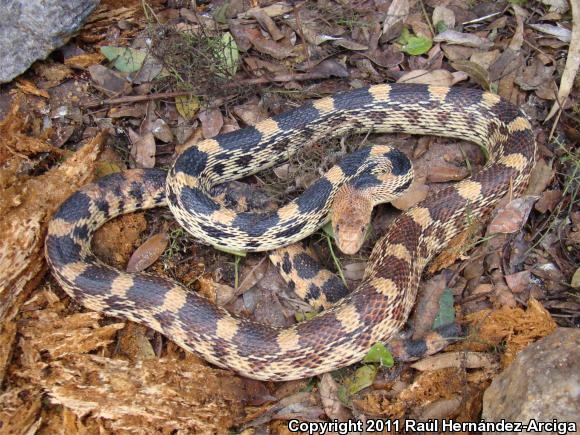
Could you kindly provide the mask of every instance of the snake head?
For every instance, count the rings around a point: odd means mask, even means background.
[[[363,191],[359,191],[348,185],[344,185],[337,193],[333,202],[331,210],[331,221],[335,239],[335,243],[342,253],[352,255],[359,251],[363,244],[370,224],[373,205],[370,196]]]

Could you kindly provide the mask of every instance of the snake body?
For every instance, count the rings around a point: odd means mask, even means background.
[[[168,174],[159,170],[135,170],[111,175],[81,189],[65,202],[50,222],[46,244],[46,254],[54,275],[67,293],[88,308],[144,324],[162,333],[182,347],[221,367],[228,368],[250,378],[279,381],[308,377],[358,362],[377,341],[388,341],[404,324],[414,303],[422,271],[430,259],[475,219],[480,218],[507,193],[519,194],[525,186],[534,163],[536,144],[531,126],[522,112],[496,95],[471,89],[436,87],[424,85],[386,84],[341,93],[313,102],[287,113],[270,118],[251,127],[203,141],[185,151],[176,161]],[[311,319],[282,330],[234,316],[195,293],[174,282],[147,273],[128,274],[103,264],[90,251],[90,238],[99,225],[117,215],[140,209],[169,205],[178,221],[191,233],[208,244],[250,251],[268,250],[294,242],[321,225],[328,210],[312,199],[333,195],[343,181],[356,173],[361,162],[342,164],[324,176],[315,188],[307,190],[304,198],[270,213],[235,213],[216,203],[211,196],[212,187],[222,182],[243,177],[284,161],[301,146],[325,136],[352,129],[446,136],[469,140],[485,148],[489,156],[487,165],[474,176],[441,190],[401,215],[373,248],[363,280],[355,290],[330,308]],[[396,161],[398,155],[387,147],[382,151]]]

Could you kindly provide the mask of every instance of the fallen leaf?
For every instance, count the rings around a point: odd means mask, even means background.
[[[377,363],[381,366],[388,367],[392,367],[394,364],[394,360],[392,355],[382,342],[376,342],[367,353],[363,359],[363,363]]]
[[[397,26],[402,25],[406,18],[408,17],[410,8],[408,0],[393,0],[387,11],[383,24],[382,30],[382,34],[386,35],[387,39],[392,39],[396,37]]]
[[[524,194],[527,195],[537,196],[541,195],[550,183],[553,178],[555,174],[555,169],[552,168],[552,163],[548,164],[544,159],[539,159],[536,163],[531,173],[529,181],[528,186]]]
[[[565,28],[556,25],[544,24],[539,24],[529,23],[528,26],[543,33],[556,37],[559,40],[563,42],[571,42],[572,35],[571,31]]]
[[[270,5],[263,7],[262,11],[272,18],[291,12],[294,8],[293,6],[283,2],[277,2]],[[238,14],[238,18],[251,18],[249,11]]]
[[[341,38],[337,38],[339,39],[334,40],[333,45],[339,46],[348,50],[357,51],[365,51],[369,49],[368,45],[364,45],[352,40]]]
[[[98,64],[106,58],[100,53],[96,52],[94,53],[87,53],[74,56],[65,59],[64,64],[72,68],[81,69],[86,69],[92,65]]]
[[[155,164],[155,157],[156,149],[155,138],[151,132],[147,132],[141,136],[129,127],[128,134],[132,144],[130,154],[135,168],[153,168]]]
[[[246,11],[249,15],[256,19],[256,20],[264,30],[268,32],[274,41],[278,41],[284,38],[284,34],[281,32],[272,19],[262,8],[253,8]]]
[[[257,51],[261,53],[269,55],[278,60],[282,60],[290,57],[293,53],[293,49],[269,39],[263,37],[259,37],[252,40],[252,44]]]
[[[347,385],[347,390],[350,395],[352,395],[372,385],[376,377],[378,370],[375,365],[364,365],[356,370],[356,372],[352,376],[345,380],[345,384]]]
[[[492,47],[493,43],[487,39],[471,34],[458,32],[453,30],[447,30],[439,34],[432,40],[435,42],[445,42],[449,44],[453,44],[460,45],[482,49],[488,49]]]
[[[401,51],[411,55],[416,56],[421,55],[427,53],[431,49],[432,45],[432,41],[430,38],[423,36],[417,36],[410,34],[407,28],[404,28],[398,41],[402,44]]]
[[[492,220],[488,227],[488,234],[500,233],[507,234],[514,233],[520,230],[520,229],[527,220],[532,207],[539,197],[535,196],[524,196],[511,201],[504,207],[500,209]]]
[[[463,60],[459,60],[454,62],[451,62],[451,66],[457,70],[465,72],[470,78],[478,84],[485,90],[489,91],[490,87],[489,74],[487,70],[482,67],[478,64],[470,61]]]
[[[436,329],[442,326],[450,325],[455,322],[454,298],[451,289],[446,287],[439,300],[439,309],[437,314],[433,322],[432,329]]]
[[[429,188],[422,180],[414,179],[408,191],[406,192],[400,197],[391,202],[393,206],[400,210],[406,210],[410,208],[426,198],[429,192]]]
[[[166,232],[161,232],[150,237],[134,251],[129,260],[126,268],[127,272],[133,273],[142,271],[154,263],[163,253],[167,247],[169,240],[169,238]]]
[[[170,143],[174,140],[174,136],[172,130],[163,119],[157,117],[151,124],[149,129],[154,136],[158,139],[166,143]]]
[[[331,421],[332,420],[345,421],[352,416],[352,415],[349,409],[343,405],[339,399],[338,394],[339,386],[330,373],[324,373],[322,376],[318,386],[319,390],[320,398],[324,411]]]
[[[528,269],[523,271],[508,275],[505,276],[505,280],[508,286],[513,293],[521,293],[527,288],[530,283],[531,279],[531,273]]]
[[[130,91],[131,87],[130,83],[127,82],[126,78],[104,66],[96,64],[89,67],[88,70],[92,80],[97,87],[108,95],[113,96],[121,95]]]
[[[571,280],[571,287],[576,288],[576,289],[580,288],[580,266],[575,272]]]
[[[566,13],[569,9],[569,5],[567,0],[539,0],[544,4],[550,6],[550,9],[549,7],[550,12],[556,12],[560,14],[562,14]]]
[[[218,54],[217,59],[222,62],[222,67],[218,75],[233,77],[236,74],[240,57],[238,48],[236,43],[231,33],[226,31],[222,36],[221,40],[223,48]]]
[[[432,21],[436,28],[439,29],[442,22],[446,26],[439,33],[446,30],[451,29],[455,27],[455,16],[454,12],[450,9],[444,6],[435,6],[432,16]]]
[[[215,109],[205,109],[200,111],[198,115],[199,120],[201,121],[203,134],[206,139],[212,138],[218,135],[224,123],[222,114],[219,109],[213,108]]]
[[[196,115],[200,107],[200,102],[197,96],[193,95],[186,95],[184,96],[179,96],[175,97],[176,108],[178,112],[184,119],[188,120],[192,120]]]
[[[467,79],[467,74],[461,73],[457,75],[443,69],[433,70],[435,71],[415,70],[406,73],[397,80],[397,83],[412,83],[427,84],[437,86],[451,86],[459,81]]]
[[[472,369],[486,367],[493,367],[497,365],[497,361],[493,354],[480,352],[462,352],[449,352],[438,355],[430,356],[412,364],[411,367],[420,371],[433,371],[451,367]]]
[[[125,47],[105,46],[98,47],[101,52],[109,61],[113,62],[113,66],[119,71],[128,73],[137,72],[142,66],[147,54],[145,51]]]
[[[535,203],[534,208],[541,213],[545,213],[548,211],[552,211],[560,201],[562,197],[562,190],[545,190],[542,194],[539,200]]]
[[[565,67],[562,76],[558,93],[558,99],[551,109],[545,120],[546,122],[553,117],[560,107],[562,107],[567,99],[573,87],[580,65],[580,5],[576,2],[571,2],[572,6],[572,18],[573,24],[571,42],[570,44]]]
[[[343,273],[345,278],[349,280],[353,280],[357,281],[363,279],[365,269],[367,264],[366,262],[356,262],[352,263],[348,263],[343,265]],[[325,225],[324,229],[328,228]],[[331,225],[329,228],[332,229]]]

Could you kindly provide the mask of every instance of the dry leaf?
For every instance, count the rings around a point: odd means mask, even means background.
[[[92,65],[98,64],[106,58],[99,52],[94,53],[77,55],[69,58],[65,59],[64,64],[72,68],[81,69],[86,69]]]
[[[163,253],[167,247],[169,240],[169,238],[166,232],[162,232],[152,236],[137,248],[130,258],[126,268],[127,272],[133,273],[142,271],[154,263]]]
[[[141,136],[129,127],[128,132],[132,144],[130,154],[135,168],[153,168],[155,165],[155,158],[156,148],[155,139],[152,133],[148,132]]]
[[[387,39],[392,39],[399,34],[390,34],[396,32],[398,25],[402,25],[409,13],[409,4],[408,0],[393,0],[386,14],[382,30],[383,35],[387,35]]]
[[[542,194],[539,200],[535,203],[534,208],[541,213],[545,213],[548,211],[552,211],[560,201],[562,197],[562,190],[545,190]]]
[[[338,397],[339,386],[330,373],[326,373],[322,375],[319,385],[319,392],[321,401],[325,412],[331,421],[336,420],[341,421],[345,421],[352,417],[350,410],[341,403]]]
[[[445,42],[449,44],[462,45],[462,46],[478,48],[483,49],[488,49],[492,47],[493,43],[487,39],[471,34],[458,32],[453,30],[447,30],[434,37],[433,42]]]
[[[424,371],[433,371],[451,367],[460,368],[466,368],[471,369],[485,367],[493,367],[498,364],[493,354],[478,352],[448,352],[438,355],[430,356],[412,364],[411,367],[417,370]]]
[[[533,205],[537,200],[538,196],[524,196],[511,201],[504,207],[497,211],[495,216],[488,227],[488,234],[500,233],[507,234],[514,233],[520,230],[526,221]]]
[[[429,191],[429,186],[425,185],[424,180],[420,180],[415,178],[412,183],[408,191],[406,192],[400,197],[391,202],[393,206],[400,210],[406,210],[410,208],[426,198]]]
[[[219,109],[213,108],[215,109],[207,109],[201,110],[198,116],[201,122],[203,135],[206,139],[212,138],[218,135],[222,127],[224,122],[222,114]]]
[[[449,30],[455,27],[455,16],[454,12],[450,9],[444,6],[435,6],[432,16],[432,22],[436,27],[439,22],[443,22]]]
[[[508,275],[505,276],[505,280],[508,286],[512,292],[517,293],[521,293],[527,288],[530,283],[531,279],[531,273],[528,269],[523,271]]]
[[[547,121],[552,118],[559,108],[563,106],[571,91],[580,66],[580,6],[577,1],[571,2],[572,6],[573,25],[571,41],[563,74],[560,83],[557,102],[553,105],[545,121]]]
[[[544,159],[539,159],[536,163],[531,173],[527,188],[524,194],[527,195],[541,195],[550,183],[553,178],[555,174],[555,169],[552,168],[552,163],[548,164]]]
[[[469,61],[463,60],[459,60],[454,62],[451,62],[451,66],[457,70],[462,71],[469,75],[470,78],[478,84],[485,90],[490,91],[490,86],[489,75],[488,71],[476,63]]]
[[[150,129],[151,133],[158,139],[163,142],[168,143],[173,142],[174,138],[173,131],[172,133],[171,129],[163,119],[158,118],[150,124]]]

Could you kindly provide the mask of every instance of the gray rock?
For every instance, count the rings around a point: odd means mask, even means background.
[[[23,72],[35,61],[39,59],[44,59],[55,49],[65,44],[72,33],[79,29],[85,19],[98,4],[101,0],[0,0],[0,83],[8,82]]]
[[[558,328],[555,332],[531,345],[518,354],[514,361],[506,370],[496,377],[484,394],[482,416],[484,420],[498,422],[504,419],[508,422],[522,422],[526,425],[532,419],[538,422],[551,422],[556,419],[560,425],[566,422],[575,423],[577,429],[580,425],[580,329],[568,328]],[[559,430],[555,427],[546,427],[539,433],[552,433]]]

